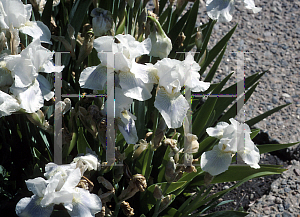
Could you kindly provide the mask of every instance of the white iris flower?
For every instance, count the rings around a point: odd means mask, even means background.
[[[258,164],[260,157],[259,151],[253,142],[250,137],[251,130],[247,124],[242,124],[231,118],[230,120],[231,124],[230,125],[224,122],[218,123],[216,127],[212,128],[207,128],[206,132],[211,136],[220,139],[219,144],[213,147],[211,151],[204,152],[201,157],[201,169],[209,173],[214,176],[226,171],[231,163],[232,156],[236,153],[241,157],[243,161],[251,167],[257,169],[261,167]]]
[[[39,21],[30,21],[31,14],[32,10],[32,5],[28,4],[24,5],[21,0],[0,0],[0,28],[4,30],[5,29],[9,29],[10,25],[11,27],[19,29],[22,33],[27,34],[35,39],[40,39],[42,43],[46,43],[53,44],[50,40],[51,36],[50,30],[48,28],[43,22]]]
[[[232,20],[232,15],[234,10],[234,6],[235,0],[207,0],[206,2],[206,6],[207,12],[209,17],[214,20],[218,20],[220,22],[228,22]],[[254,0],[243,0],[247,9],[251,9],[254,13],[256,13],[260,12],[262,8],[256,7],[255,6]]]
[[[155,100],[154,105],[159,111],[163,117],[166,123],[169,128],[177,128],[181,127],[184,118],[189,108],[188,102],[180,92],[181,88],[184,86],[195,92],[205,91],[209,88],[210,84],[209,82],[205,82],[199,81],[201,75],[197,72],[200,70],[200,66],[195,62],[192,55],[189,53],[184,61],[180,61],[175,59],[165,58],[159,61],[155,65],[149,64],[140,69],[135,72],[136,76],[146,83],[157,83],[159,87]]]
[[[20,200],[16,206],[16,215],[24,217],[28,216],[43,217],[49,217],[53,210],[54,204],[63,204],[67,210],[71,217],[79,216],[86,217],[96,216],[94,215],[102,210],[102,203],[99,197],[82,188],[77,187],[77,186],[81,179],[82,175],[81,166],[78,161],[86,165],[85,169],[91,170],[97,168],[98,164],[98,160],[97,157],[91,154],[87,154],[87,155],[76,158],[74,160],[71,164],[63,165],[59,165],[52,163],[48,163],[45,168],[46,173],[44,174],[47,180],[40,177],[34,179],[30,179],[26,181],[27,188],[34,194],[31,198],[27,197]]]
[[[1,66],[2,70],[9,72],[14,80],[14,81],[9,88],[9,91],[13,94],[14,98],[18,101],[21,109],[28,113],[34,113],[44,105],[44,100],[50,100],[54,96],[54,92],[50,90],[52,89],[51,85],[46,78],[39,74],[39,72],[49,73],[54,72],[60,72],[65,66],[54,66],[52,59],[54,53],[45,48],[41,46],[41,42],[38,38],[28,45],[20,54],[16,55],[11,55],[4,57],[4,61],[1,62]],[[7,112],[5,113],[9,114],[12,112]],[[0,108],[2,105],[0,102]]]
[[[153,84],[146,84],[140,79],[136,76],[134,72],[139,71],[139,69],[144,67],[144,65],[135,62],[135,58],[140,56],[144,54],[149,54],[151,47],[151,40],[147,39],[141,42],[136,41],[133,36],[129,35],[118,35],[114,37],[112,36],[105,36],[95,39],[94,43],[94,47],[98,52],[98,56],[101,62],[101,64],[97,66],[89,67],[82,71],[79,82],[81,87],[91,89],[100,90],[104,89],[107,79],[107,74],[106,69],[109,68],[115,72],[118,78],[120,85],[125,96],[142,101],[146,100],[151,98],[151,91],[153,87]],[[110,64],[107,60],[107,53],[112,52],[114,55],[114,65],[110,65]],[[114,42],[118,40],[118,43]]]

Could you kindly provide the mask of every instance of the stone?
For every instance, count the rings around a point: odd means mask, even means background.
[[[278,197],[276,197],[274,202],[277,204],[282,204],[282,199]]]
[[[300,176],[300,170],[295,168],[293,171],[294,172],[296,176]]]

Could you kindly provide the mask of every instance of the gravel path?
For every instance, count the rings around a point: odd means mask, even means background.
[[[260,80],[259,84],[249,100],[243,107],[245,111],[239,113],[236,118],[240,120],[248,120],[276,107],[288,103],[293,103],[253,126],[263,131],[255,144],[268,143],[290,143],[300,141],[300,47],[300,0],[262,1],[255,0],[256,7],[262,7],[262,11],[256,14],[244,7],[244,3],[236,2],[235,9],[232,21],[228,23],[216,23],[208,46],[209,50],[238,22],[236,30],[229,42],[222,61],[216,74],[215,83],[223,79],[230,73],[236,69],[237,54],[231,52],[244,51],[245,55],[244,72],[246,76],[262,71],[269,70]],[[287,170],[281,176],[277,175],[251,180],[227,195],[224,200],[231,199],[235,201],[221,207],[217,210],[237,209],[241,206],[249,212],[249,217],[260,217],[264,216],[281,217],[300,217],[300,145],[296,145],[283,151],[270,154],[261,154],[261,163],[283,165]],[[208,22],[204,0],[200,0],[200,4],[198,16],[197,25]],[[215,191],[228,188],[235,183],[226,183],[215,186]],[[229,84],[236,82],[234,75]],[[188,3],[187,9],[191,7],[192,3]]]
[[[238,22],[237,28],[230,41],[217,74],[216,82],[218,82],[232,71],[236,71],[236,53],[230,52],[246,51],[245,56],[245,76],[266,70],[270,70],[260,80],[259,84],[248,102],[244,106],[245,111],[239,113],[236,118],[240,120],[248,120],[280,105],[288,103],[292,104],[253,126],[262,129],[274,142],[287,143],[300,141],[300,52],[300,1],[288,0],[281,1],[255,1],[256,5],[263,8],[259,14],[253,14],[251,10],[245,9],[244,4],[237,1],[232,21],[228,23],[217,23],[214,28],[209,46],[211,48]],[[249,217],[271,216],[276,217],[300,217],[300,159],[299,154],[300,146],[296,145],[284,151],[276,152],[277,156],[266,154],[261,155],[261,163],[276,164],[284,165],[288,170],[280,176],[263,177],[247,183],[229,194],[226,199],[236,199],[233,203],[222,209],[244,207],[249,213]],[[199,25],[208,21],[205,5],[202,1],[199,11]],[[237,78],[233,78],[230,83],[235,82]]]

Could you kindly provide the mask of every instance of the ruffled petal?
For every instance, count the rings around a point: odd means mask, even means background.
[[[134,37],[130,35],[124,35],[118,34],[120,35],[115,36],[121,43],[122,47],[123,46],[129,51],[130,55],[129,59],[133,59],[144,54],[149,54],[151,49],[151,39],[149,38],[146,39],[142,42],[140,42],[136,41]]]
[[[39,21],[35,22],[36,21],[28,21],[21,28],[20,26],[20,30],[21,32],[30,36],[35,40],[36,39],[40,39],[41,42],[44,43],[52,44],[51,40],[50,42],[51,37],[51,33],[49,29],[43,22]]]
[[[20,106],[17,100],[12,96],[8,94],[1,91],[0,92],[0,117],[5,116],[7,116],[14,112],[16,112],[20,110]]]
[[[52,60],[47,62],[41,67],[40,68],[39,72],[51,73],[54,72],[61,72],[64,68],[64,66],[55,66]]]
[[[44,195],[45,190],[47,185],[47,181],[44,179],[40,177],[38,177],[34,179],[30,179],[26,181],[25,180],[28,190],[32,192],[39,197],[43,197]]]
[[[189,108],[188,102],[186,100],[179,92],[172,94],[168,94],[164,88],[160,88],[155,99],[154,105],[159,111],[163,117],[166,123],[169,128],[178,128],[182,126],[182,124],[183,120],[186,115],[187,111]]]
[[[119,73],[120,85],[121,87],[125,96],[135,99],[139,100],[140,101],[144,101],[152,97],[151,93],[152,87],[153,89],[153,84],[145,84],[141,79],[137,78],[136,78],[134,74],[130,72],[121,72]]]
[[[36,69],[32,63],[31,60],[23,58],[19,55],[16,55],[16,57],[11,59],[7,61],[6,67],[11,71],[14,78],[15,78],[15,82],[14,83],[15,87],[22,88],[27,87],[32,84],[32,83],[37,76],[38,76],[38,72],[37,74]]]
[[[229,124],[225,122],[220,122],[215,126],[217,127],[210,127],[206,129],[206,133],[207,132],[209,136],[219,138],[217,139],[221,139],[223,135],[224,130],[228,125],[229,127]]]
[[[43,107],[44,100],[42,94],[42,93],[39,87],[39,83],[35,80],[34,83],[27,88],[21,88],[11,87],[10,89],[11,91],[16,97],[19,101],[20,103],[20,107],[24,109],[27,113],[33,113],[35,112],[42,107]]]
[[[136,76],[134,77],[139,78],[145,83],[158,83],[159,81],[159,79],[157,75],[157,69],[151,64],[147,64],[145,65],[136,63],[134,60],[132,63],[132,66],[130,70]]]
[[[214,176],[218,175],[226,171],[230,165],[231,163],[232,158],[231,153],[226,153],[221,151],[217,145],[210,151],[204,152],[201,156],[201,169],[209,173]]]
[[[101,90],[105,89],[105,87],[107,80],[107,69],[105,66],[100,65],[96,66],[88,67],[81,72],[79,82],[80,86],[83,88],[91,89],[96,90]]]

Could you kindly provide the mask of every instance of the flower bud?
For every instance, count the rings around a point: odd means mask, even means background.
[[[171,182],[175,179],[176,175],[177,175],[175,170],[176,168],[175,162],[173,158],[174,157],[170,157],[170,160],[167,162],[165,170],[165,180],[166,178],[167,182]]]
[[[198,50],[201,50],[203,43],[203,36],[201,28],[199,27],[195,37],[195,43]]]
[[[111,12],[107,10],[105,10],[101,8],[94,8],[91,13],[91,15],[93,18],[92,20],[93,28],[95,36],[101,36],[103,35],[112,28],[113,22],[113,18]]]
[[[38,110],[38,111],[34,113],[26,114],[27,118],[34,124],[39,127],[47,131],[51,131],[52,130],[52,126],[50,126],[48,122],[45,120],[45,116],[43,112],[40,110]]]
[[[154,198],[159,200],[163,198],[162,192],[161,188],[157,185],[155,185],[155,190],[154,188],[153,194]]]
[[[158,29],[158,32],[154,31],[152,31],[148,37],[151,39],[151,44],[152,46],[149,55],[150,56],[158,57],[162,59],[168,56],[172,49],[172,44],[171,40],[167,36],[163,30],[159,22],[154,18],[150,16],[147,16],[154,22],[155,22]]]
[[[195,135],[188,133],[186,136],[186,141],[184,153],[190,154],[197,153],[197,152],[199,148],[198,137]]]
[[[172,195],[168,195],[162,199],[158,213],[159,211],[159,213],[161,212],[169,206],[169,205],[172,201]]]
[[[139,144],[136,145],[137,148],[135,150],[133,154],[133,157],[131,158],[135,159],[138,158],[143,151],[147,149],[148,145],[148,144],[145,140],[141,140],[140,139]]]
[[[0,53],[1,53],[3,49],[6,45],[6,40],[7,42],[5,35],[4,31],[3,33],[2,31],[0,34]]]
[[[20,43],[19,32],[19,30],[18,29],[14,29],[11,24],[9,29],[10,35],[10,46],[11,54],[13,55],[17,55],[18,53],[18,47]]]

